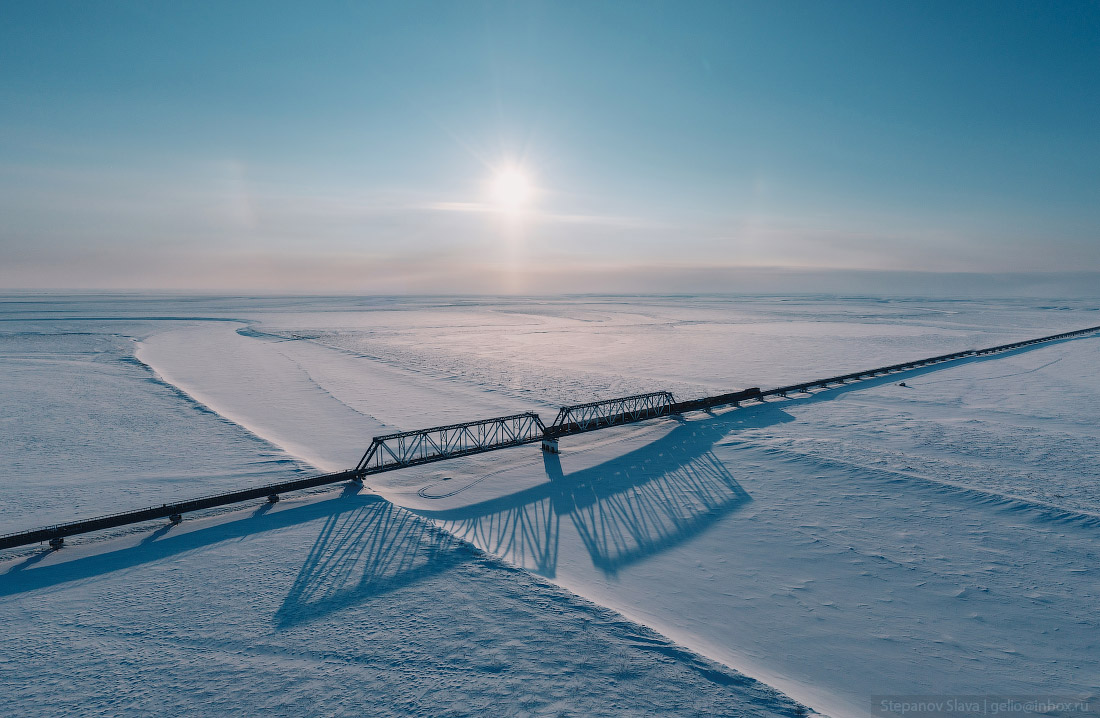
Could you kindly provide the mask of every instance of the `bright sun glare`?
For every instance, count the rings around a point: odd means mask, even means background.
[[[532,186],[526,174],[521,169],[510,167],[499,171],[492,180],[491,189],[491,195],[494,202],[501,208],[507,211],[514,212],[520,210],[530,202],[533,192]]]

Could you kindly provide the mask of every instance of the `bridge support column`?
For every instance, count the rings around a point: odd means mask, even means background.
[[[280,500],[278,494],[270,494],[267,498],[267,503],[272,504],[276,503]]]
[[[59,550],[63,547],[64,543],[64,537],[57,537],[49,540],[49,545],[52,550]]]
[[[172,525],[177,525],[182,522],[182,518],[181,514],[173,514],[169,516],[169,520]]]
[[[543,439],[542,444],[542,452],[557,454],[560,453],[557,439]]]

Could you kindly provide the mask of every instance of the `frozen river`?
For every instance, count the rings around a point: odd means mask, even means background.
[[[340,668],[378,690],[394,678],[378,668],[381,645],[334,638],[341,625],[368,626],[368,606],[418,613],[432,597],[455,591],[472,599],[456,607],[433,601],[431,630],[400,624],[390,636],[415,656],[442,649],[447,659],[426,673],[434,699],[412,711],[461,714],[449,682],[476,675],[480,702],[510,714],[556,709],[591,715],[602,670],[622,688],[622,706],[608,713],[776,714],[797,709],[755,682],[709,679],[696,660],[751,676],[824,713],[840,716],[878,715],[875,695],[1053,695],[1097,698],[1098,531],[1099,339],[1087,338],[711,415],[701,414],[563,440],[560,458],[530,447],[373,477],[362,496],[325,492],[256,516],[230,512],[172,529],[91,540],[46,558],[32,554],[0,567],[0,617],[31,628],[31,644],[94,675],[97,664],[154,636],[165,645],[186,634],[188,618],[209,635],[193,646],[228,656],[214,682],[256,669],[277,686],[275,675],[340,643]],[[534,409],[550,419],[559,404],[668,388],[680,398],[806,379],[1091,326],[1100,314],[1084,302],[950,301],[824,297],[589,298],[490,300],[310,298],[19,297],[4,301],[0,345],[3,446],[0,532],[353,465],[374,434]],[[534,647],[531,633],[590,629],[604,652],[621,657],[597,670],[576,663],[588,649]],[[75,654],[59,647],[70,633],[112,649]],[[577,699],[549,698],[562,672],[577,679]],[[500,691],[503,678],[541,682],[524,698]],[[149,607],[160,584],[175,611],[168,618]],[[174,586],[171,571],[210,594],[226,593],[215,601]],[[661,692],[699,675],[694,699]],[[660,634],[675,643],[658,654],[644,648]],[[177,656],[166,673],[201,671]],[[238,587],[263,566],[256,594]],[[486,552],[462,559],[458,538]],[[538,617],[515,602],[543,602]]]

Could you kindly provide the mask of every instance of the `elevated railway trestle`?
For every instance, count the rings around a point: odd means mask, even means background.
[[[559,438],[610,427],[725,406],[737,406],[744,401],[765,401],[767,397],[809,392],[826,387],[955,360],[1001,353],[1039,344],[1083,336],[1100,331],[1100,326],[976,350],[969,350],[765,390],[757,388],[678,402],[670,392],[661,391],[562,407],[551,426],[546,426],[537,413],[530,412],[374,437],[355,469],[290,481],[14,533],[0,535],[0,550],[48,541],[52,549],[62,547],[65,537],[167,517],[172,524],[178,524],[185,513],[263,498],[274,504],[281,494],[347,481],[361,482],[368,475],[542,441],[544,451],[557,452]]]

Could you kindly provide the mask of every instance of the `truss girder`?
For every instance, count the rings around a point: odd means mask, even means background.
[[[411,466],[539,441],[544,437],[545,427],[537,413],[528,412],[520,414],[380,436],[375,438],[355,469],[360,476],[407,466]]]
[[[672,409],[676,402],[672,394],[666,391],[661,391],[562,407],[553,423],[547,430],[547,436],[551,438],[589,431],[613,425],[631,423],[673,414]]]

